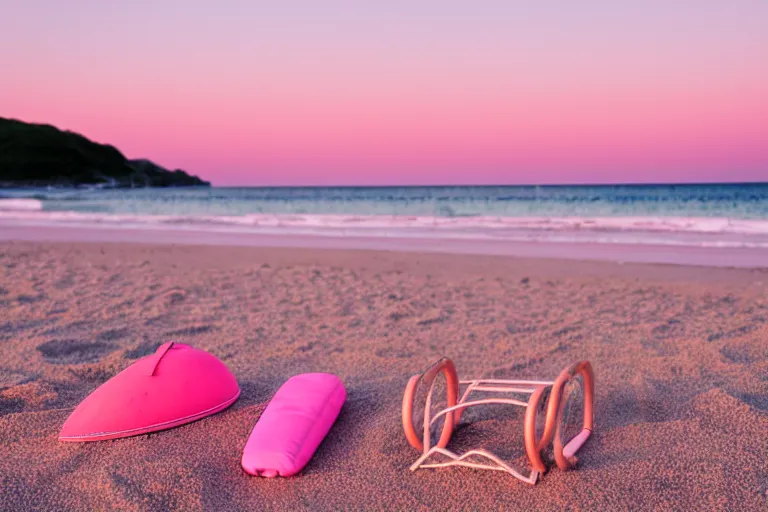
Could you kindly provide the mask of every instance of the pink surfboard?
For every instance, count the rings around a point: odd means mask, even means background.
[[[337,376],[325,373],[310,373],[294,376],[284,383],[270,402],[253,429],[244,449],[241,463],[245,471],[251,475],[267,477],[281,476],[286,477],[294,475],[303,469],[329,431],[338,416],[346,397],[346,392],[342,382]]]
[[[184,344],[170,342],[160,346],[155,353],[140,359],[100,386],[81,402],[66,421],[61,430],[58,440],[66,442],[78,442],[107,440],[149,433],[182,425],[216,413],[230,406],[238,398],[240,391],[235,377],[221,361],[209,353]]]

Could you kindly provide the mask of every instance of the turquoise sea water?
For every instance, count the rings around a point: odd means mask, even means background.
[[[1,190],[0,197],[26,197],[40,200],[44,211],[67,211],[87,213],[144,215],[231,216],[251,214],[362,215],[396,215],[452,217],[483,216],[525,217],[715,217],[738,219],[768,219],[768,182],[760,184],[699,185],[554,186],[444,187],[355,187],[321,188],[206,188],[92,190]]]
[[[239,232],[256,234],[442,238],[550,242],[629,243],[768,248],[768,184],[691,185],[433,187],[247,188],[106,189],[0,190],[0,221],[20,225],[75,225],[87,227]]]

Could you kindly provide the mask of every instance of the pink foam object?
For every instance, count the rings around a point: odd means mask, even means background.
[[[286,477],[294,475],[303,469],[329,431],[338,416],[346,397],[346,392],[342,382],[337,376],[325,373],[310,373],[294,376],[284,383],[272,399],[254,427],[244,449],[241,464],[247,473],[257,476],[271,477],[280,476]]]
[[[228,407],[238,398],[240,391],[235,377],[221,361],[211,354],[184,344],[170,342],[160,346],[154,354],[140,359],[100,386],[81,402],[65,422],[59,436],[59,441],[72,442],[97,441],[138,435],[174,427],[197,420],[216,413]]]

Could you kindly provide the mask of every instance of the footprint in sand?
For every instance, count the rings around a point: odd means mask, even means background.
[[[112,329],[106,330],[98,334],[95,338],[99,341],[112,341],[126,337],[129,333],[129,330],[126,328],[119,328],[117,329]]]
[[[214,326],[207,324],[202,325],[195,325],[171,331],[165,332],[166,336],[194,336],[204,334],[214,330]]]
[[[23,400],[19,398],[7,398],[0,395],[0,416],[3,416],[7,414],[17,413],[23,411],[25,404]]]
[[[60,290],[64,290],[74,286],[75,282],[75,274],[72,272],[68,272],[65,276],[58,280],[54,284],[54,288]]]
[[[17,301],[21,304],[29,304],[38,302],[44,299],[46,297],[42,294],[36,295],[21,294],[17,296]]]
[[[0,368],[0,389],[12,387],[26,382],[33,379],[33,377],[24,373],[10,369],[6,368]]]
[[[764,412],[768,412],[768,396],[760,394],[742,393],[738,393],[736,397],[754,409],[759,410]]]
[[[97,362],[104,356],[116,350],[116,347],[107,343],[99,342],[90,342],[72,339],[55,339],[37,346],[37,350],[41,353],[46,362],[54,364],[81,364]]]
[[[386,359],[408,359],[414,356],[413,352],[406,350],[400,350],[390,347],[385,348],[376,349],[375,354],[377,356]]]
[[[142,343],[136,347],[125,352],[125,357],[129,359],[137,359],[151,354],[155,352],[160,344],[161,343],[155,342],[146,341]]]

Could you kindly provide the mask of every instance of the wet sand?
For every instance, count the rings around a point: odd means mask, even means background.
[[[156,244],[205,245],[251,247],[277,247],[289,249],[322,249],[384,251],[449,254],[512,256],[520,258],[552,258],[585,261],[608,261],[626,263],[653,263],[735,268],[756,268],[768,266],[768,240],[756,239],[758,246],[731,247],[717,245],[728,242],[726,235],[716,235],[707,242],[715,245],[676,245],[660,243],[641,243],[550,242],[479,238],[474,239],[404,236],[396,232],[369,236],[351,235],[266,233],[232,230],[206,230],[160,226],[153,228],[142,228],[125,226],[54,224],[29,221],[10,221],[0,218],[0,243],[10,241],[47,242],[143,243]],[[678,243],[693,242],[679,233]]]
[[[0,252],[0,510],[673,510],[766,510],[768,502],[768,270],[533,259],[493,256],[140,244],[2,242]],[[595,433],[581,452],[578,470],[552,470],[533,488],[501,473],[459,468],[407,471],[419,454],[407,444],[400,425],[400,403],[407,378],[443,355],[453,358],[461,377],[555,377],[565,365],[588,358],[596,371]],[[241,383],[242,395],[232,408],[209,418],[168,431],[121,440],[80,444],[58,443],[56,434],[72,409],[97,386],[168,339],[207,349],[225,362]],[[303,473],[290,479],[258,479],[244,474],[238,462],[248,434],[274,392],[290,375],[313,371],[333,372],[344,380],[349,397],[336,424]],[[456,430],[452,447],[485,447],[521,462],[522,437],[520,416],[495,410]]]

